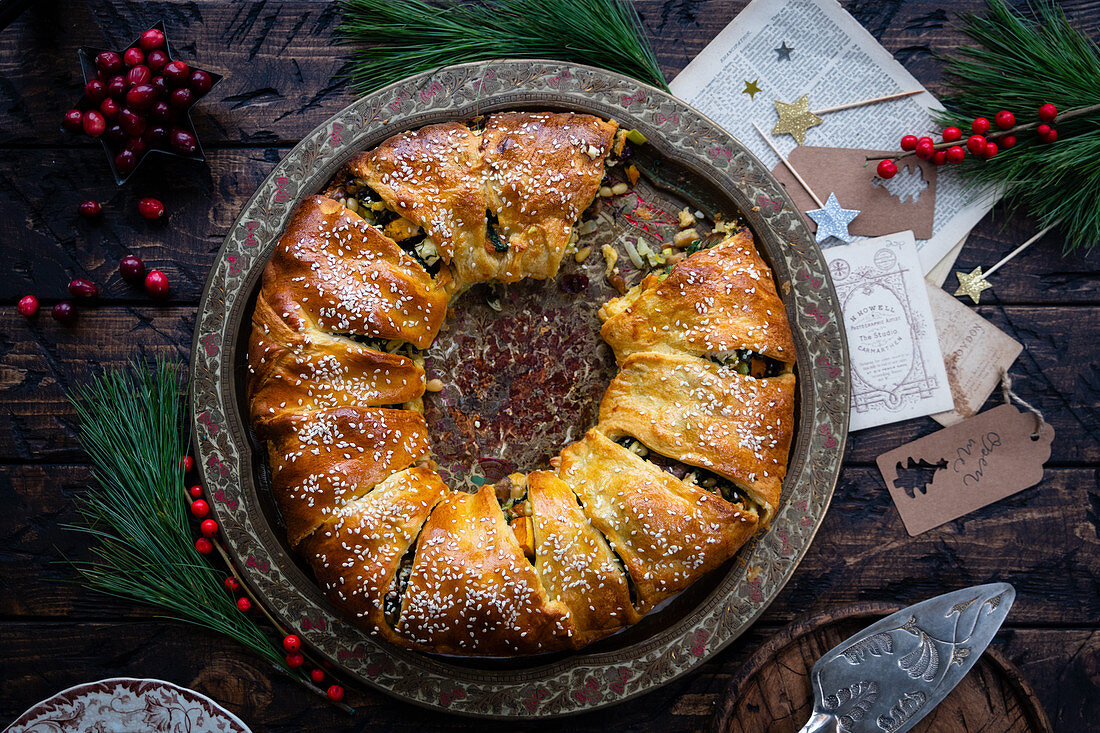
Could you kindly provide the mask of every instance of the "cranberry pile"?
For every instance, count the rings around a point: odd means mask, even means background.
[[[64,114],[63,129],[103,140],[113,161],[114,168],[120,181],[132,173],[147,153],[153,150],[169,151],[187,157],[200,157],[199,146],[187,113],[197,100],[209,92],[220,77],[204,70],[191,68],[186,62],[170,57],[164,31],[155,27],[144,32],[137,41],[123,52],[101,51],[94,58],[94,77],[86,69],[84,93],[77,106]]]
[[[902,151],[932,162],[936,165],[961,163],[968,155],[987,160],[996,156],[1001,150],[1014,147],[1017,143],[1017,134],[1034,129],[1041,142],[1050,143],[1058,139],[1057,129],[1053,126],[1058,114],[1056,106],[1047,102],[1038,108],[1037,115],[1041,124],[1030,123],[1017,126],[1015,114],[1007,110],[1000,110],[994,117],[993,124],[986,117],[978,117],[971,121],[971,135],[963,142],[963,132],[959,127],[951,126],[943,128],[940,143],[927,136],[919,137],[911,134],[902,137],[900,143]],[[879,162],[876,169],[878,176],[884,179],[892,178],[898,171],[894,160],[887,159]]]

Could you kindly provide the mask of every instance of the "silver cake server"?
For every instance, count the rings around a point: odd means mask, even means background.
[[[947,593],[906,608],[879,621],[837,645],[815,663],[811,675],[814,692],[814,715],[798,733],[905,733],[943,700],[977,661],[1005,619],[1016,595],[1013,587],[1006,583],[993,583]]]

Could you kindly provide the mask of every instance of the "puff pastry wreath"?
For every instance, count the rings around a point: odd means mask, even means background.
[[[599,406],[599,422],[581,440],[564,448],[551,469],[516,475],[472,494],[448,488],[434,469],[422,404],[425,382],[422,354],[438,333],[451,300],[473,283],[554,277],[578,218],[596,197],[608,159],[622,149],[623,132],[612,122],[580,114],[505,113],[488,116],[479,130],[459,123],[438,124],[398,135],[352,160],[325,193],[302,201],[267,265],[254,312],[249,351],[249,396],[254,430],[268,448],[273,491],[292,545],[307,559],[332,601],[361,627],[397,645],[446,654],[505,656],[579,648],[627,626],[731,557],[772,516],[779,500],[792,435],[795,380],[792,336],[769,270],[744,229],[690,256],[601,307],[602,333],[621,366]]]

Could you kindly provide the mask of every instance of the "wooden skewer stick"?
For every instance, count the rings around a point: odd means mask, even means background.
[[[925,90],[913,90],[885,96],[853,102],[835,106],[819,110],[813,110],[812,114],[820,116],[821,115],[867,105],[911,96],[917,94],[921,93]]]
[[[988,270],[982,274],[982,278],[987,278],[1004,265],[1028,247],[1040,239],[1056,226],[1062,222],[1060,220],[1043,229],[1022,244]]]
[[[824,204],[808,185],[805,181],[789,162],[784,155],[780,152],[761,128],[753,121],[753,126],[766,143],[795,178],[820,208],[824,208]]]

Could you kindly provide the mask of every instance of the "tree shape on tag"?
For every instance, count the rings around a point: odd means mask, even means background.
[[[925,179],[922,168],[914,163],[905,163],[894,177],[886,180],[875,178],[871,184],[885,189],[902,204],[909,203],[915,204],[919,202],[922,193],[930,187],[929,181]]]
[[[947,459],[942,459],[935,462],[930,462],[922,458],[916,461],[910,455],[905,466],[900,460],[896,465],[897,477],[894,482],[895,486],[903,490],[908,497],[916,498],[916,490],[926,495],[928,487],[934,480],[936,472],[947,467]]]

